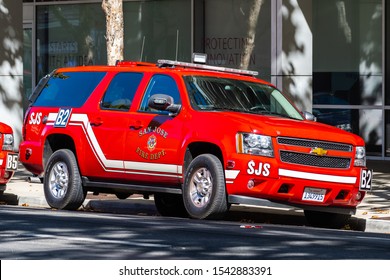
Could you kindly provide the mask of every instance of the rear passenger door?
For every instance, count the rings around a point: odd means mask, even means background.
[[[182,136],[183,118],[180,112],[175,116],[170,115],[165,111],[157,111],[149,108],[148,103],[149,97],[155,94],[164,94],[173,97],[175,104],[182,104],[182,99],[180,95],[179,78],[166,74],[154,74],[151,78],[139,104],[137,110],[132,117],[125,144],[125,167],[129,179],[137,181],[145,181],[154,183],[158,185],[166,185],[178,184],[181,173],[181,166],[178,165],[179,159],[179,152]]]
[[[109,84],[100,101],[98,108],[97,113],[91,116],[90,123],[95,136],[98,147],[94,147],[96,151],[95,153],[98,158],[101,165],[105,172],[95,171],[95,177],[123,178],[125,172],[123,163],[124,153],[124,148],[127,131],[129,130],[129,121],[131,117],[130,109],[136,92],[143,77],[143,73],[129,72],[122,72],[115,75]]]

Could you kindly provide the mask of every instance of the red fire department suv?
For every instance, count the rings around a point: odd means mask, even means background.
[[[115,193],[119,199],[135,193],[154,196],[156,207],[162,215],[187,216],[200,219],[220,216],[228,210],[231,204],[262,204],[265,200],[301,207],[311,224],[337,224],[349,218],[370,188],[372,172],[365,167],[365,144],[360,137],[334,127],[314,122],[312,115],[300,112],[275,86],[254,77],[255,72],[159,59],[157,64],[130,62],[120,62],[115,66],[89,66],[58,69],[41,80],[31,98],[31,104],[25,118],[23,133],[24,140],[20,146],[20,160],[31,173],[43,176],[45,197],[51,207],[61,209],[77,209],[83,202],[88,191],[96,193]]]
[[[18,153],[13,152],[14,148],[14,142],[13,131],[11,127],[5,124],[0,122],[0,195],[5,191],[6,185],[12,177],[14,173],[17,169],[18,159]]]

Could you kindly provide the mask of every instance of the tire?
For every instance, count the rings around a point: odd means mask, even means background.
[[[219,218],[223,216],[228,210],[228,206],[226,197],[226,193],[224,171],[221,161],[215,156],[211,154],[203,154],[196,157],[189,165],[185,173],[183,189],[183,199],[185,207],[190,217],[198,219]]]
[[[351,218],[351,215],[326,212],[322,212],[314,211],[304,210],[305,217],[309,225],[317,227],[339,229],[345,226],[350,218]]]
[[[115,195],[118,199],[123,200],[124,200],[131,196],[133,194],[131,193],[115,193]]]
[[[46,200],[49,206],[56,209],[76,210],[81,206],[85,199],[86,193],[83,189],[77,161],[73,152],[67,149],[62,149],[53,153],[49,159],[46,168],[44,176],[44,192]]]
[[[178,217],[188,217],[188,214],[184,205],[182,196],[181,195],[171,194],[161,193],[157,193],[155,194],[154,195],[154,200],[157,211],[163,216]]]

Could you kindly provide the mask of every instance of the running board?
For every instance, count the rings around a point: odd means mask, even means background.
[[[275,203],[269,200],[265,199],[249,197],[245,196],[235,195],[229,195],[228,198],[228,202],[232,204],[243,204],[255,206],[271,207],[284,208],[291,208],[293,207],[283,204]]]
[[[99,189],[107,189],[111,190],[116,191],[139,193],[143,194],[146,193],[152,194],[153,193],[165,193],[178,194],[182,194],[182,189],[175,187],[165,187],[145,185],[140,185],[121,183],[108,182],[98,181],[91,181],[86,177],[82,177],[82,182],[84,187],[93,189],[94,190],[99,191]]]

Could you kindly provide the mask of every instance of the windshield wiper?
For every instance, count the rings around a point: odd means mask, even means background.
[[[237,112],[249,112],[249,110],[244,108],[236,108],[217,106],[213,106],[208,108],[208,109],[211,110],[230,111]]]
[[[292,119],[296,119],[286,114],[284,114],[275,112],[271,112],[264,108],[260,107],[252,108],[248,109],[244,108],[235,108],[219,106],[209,106],[206,108],[201,108],[204,110],[211,110],[226,111],[239,112],[255,114],[264,115],[269,115],[282,117]]]
[[[292,119],[296,119],[288,115],[280,113],[267,111],[258,111],[259,114],[264,115],[269,115],[282,117]]]

